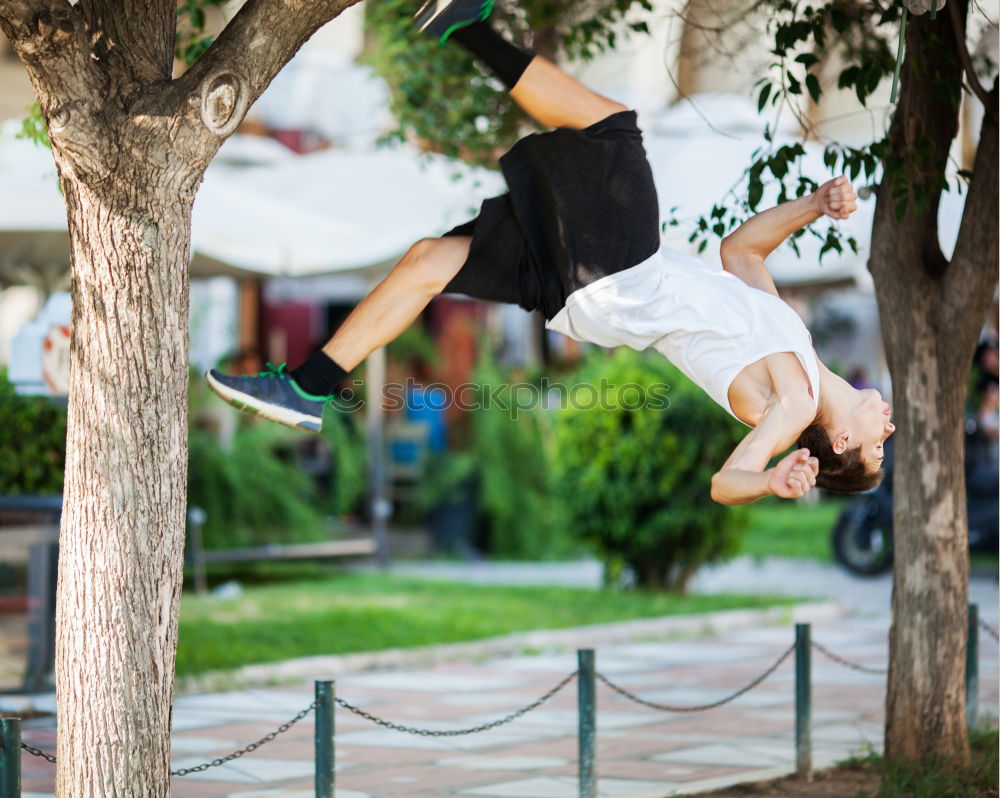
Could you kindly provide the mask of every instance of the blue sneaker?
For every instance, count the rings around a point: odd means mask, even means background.
[[[213,369],[206,373],[206,380],[213,391],[233,406],[294,428],[317,432],[321,431],[323,408],[333,397],[311,395],[302,390],[288,375],[283,364],[276,369],[268,363],[273,370],[261,372],[258,376],[233,377],[224,375]]]
[[[457,30],[487,19],[493,10],[495,0],[427,0],[414,16],[414,23],[419,31],[435,37],[441,46]]]

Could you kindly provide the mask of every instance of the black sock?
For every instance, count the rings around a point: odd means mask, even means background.
[[[492,70],[508,90],[512,89],[533,59],[535,54],[523,50],[504,38],[486,21],[481,21],[455,31],[450,37],[463,46]]]
[[[320,350],[311,356],[298,367],[287,373],[303,391],[316,396],[327,396],[333,393],[337,385],[349,373]]]

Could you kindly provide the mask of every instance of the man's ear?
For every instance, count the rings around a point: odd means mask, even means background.
[[[838,455],[843,454],[848,448],[849,440],[849,436],[847,432],[843,432],[835,437],[831,442],[832,450]]]

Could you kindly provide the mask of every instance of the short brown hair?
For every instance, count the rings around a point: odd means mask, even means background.
[[[868,470],[861,454],[861,445],[838,455],[833,449],[829,435],[824,427],[814,423],[808,427],[800,434],[797,444],[798,448],[806,448],[819,462],[819,471],[815,485],[828,491],[838,493],[859,493],[871,490],[878,486],[886,475],[884,469]]]

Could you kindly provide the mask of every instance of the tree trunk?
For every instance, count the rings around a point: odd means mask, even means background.
[[[72,242],[73,288],[73,342],[57,614],[56,669],[59,704],[57,796],[165,796],[169,794],[170,732],[174,661],[184,542],[187,468],[188,284],[190,201],[172,185],[154,182],[148,170],[136,170],[126,184],[141,186],[141,202],[119,190],[115,196],[101,196],[79,181],[64,178]]]
[[[950,264],[942,255],[937,235],[937,214],[948,151],[957,130],[961,67],[955,54],[955,33],[949,13],[939,13],[937,20],[911,17],[899,104],[893,120],[873,228],[870,266],[878,296],[882,330],[892,379],[896,432],[894,488],[895,564],[885,742],[886,757],[918,763],[933,758],[961,765],[968,762],[964,682],[968,580],[967,527],[963,458],[964,395],[973,350],[990,302],[997,271],[996,114],[986,120],[958,243]],[[908,191],[905,212],[897,220],[898,191]],[[959,19],[965,19],[967,2],[958,1]]]
[[[236,129],[250,105],[311,34],[357,0],[247,0],[203,56],[182,77],[172,80],[177,1],[151,0],[133,7],[109,0],[0,0],[0,27],[27,68],[48,131],[67,204],[71,246],[73,322],[67,452],[57,608],[56,675],[59,716],[57,790],[58,798],[158,798],[169,794],[170,729],[178,608],[182,577],[187,470],[188,276],[191,207],[202,174],[223,140]]]

